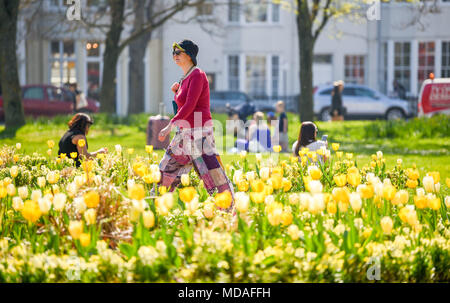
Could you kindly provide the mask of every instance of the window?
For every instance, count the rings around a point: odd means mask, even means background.
[[[239,63],[239,56],[237,55],[233,55],[228,57],[228,69],[229,77],[228,75],[229,81],[229,90],[232,90],[237,91],[240,89],[239,68],[240,64]]]
[[[280,3],[273,3],[276,1],[264,0],[228,0],[228,21],[233,23],[237,23],[240,21],[241,3],[243,8],[242,10],[244,18],[243,18],[245,23],[280,23]]]
[[[209,84],[210,91],[214,91],[216,89],[215,84],[215,79],[216,77],[214,73],[208,73],[206,74]]]
[[[423,81],[429,78],[429,74],[434,72],[434,67],[435,57],[434,59],[435,43],[433,42],[419,42],[419,52],[418,57],[419,61],[418,68],[418,87],[421,87]]]
[[[51,41],[50,50],[51,51],[50,58],[50,84],[57,86],[61,86],[65,83],[76,83],[76,69],[75,50],[75,46],[73,41]]]
[[[86,44],[86,53],[87,69],[86,67],[87,75],[86,77],[87,81],[87,96],[94,99],[98,100],[99,99],[101,80],[102,63],[101,52],[101,43],[98,41],[88,41]]]
[[[442,63],[441,70],[441,77],[446,78],[450,77],[450,41],[445,41],[447,42],[442,42],[442,60],[441,65]]]
[[[267,16],[268,6],[267,1],[261,1],[245,0],[245,7],[244,11],[245,17],[245,21],[248,23],[263,22],[267,22]]]
[[[280,22],[280,4],[278,4],[272,3],[272,22],[276,23],[279,22]]]
[[[364,70],[365,64],[364,56],[358,55],[349,55],[345,56],[345,82],[351,83],[364,84],[365,82]]]
[[[44,99],[44,95],[43,88],[39,87],[31,87],[25,89],[23,95],[23,99],[37,99],[42,100]]]
[[[272,97],[277,98],[279,95],[279,91],[280,73],[280,60],[279,56],[272,56]]]
[[[56,7],[70,6],[74,4],[70,3],[72,4],[67,4],[67,0],[51,0],[50,3],[51,6]]]
[[[331,92],[334,90],[332,89],[326,89],[322,91],[321,90],[320,95],[331,95]]]
[[[266,89],[266,56],[246,56],[246,90],[250,97],[257,98],[263,98],[267,96]]]
[[[387,69],[388,61],[387,55],[388,57],[388,46],[387,42],[384,42],[381,47],[382,52],[381,59],[381,63],[379,73],[379,90],[382,92],[387,93],[387,79],[388,73]]]
[[[376,94],[372,91],[364,88],[362,88],[356,87],[358,88],[354,88],[355,95],[357,96],[368,97],[374,99],[376,98],[375,95]]]
[[[229,0],[228,3],[228,21],[231,22],[239,22],[240,16],[240,7],[239,0]]]
[[[323,64],[331,64],[332,62],[332,55],[330,54],[315,54],[313,60],[314,63]]]
[[[407,91],[411,91],[410,80],[410,42],[396,42],[394,46],[394,80],[397,80]]]
[[[342,94],[344,96],[354,96],[356,95],[355,90],[354,88],[344,87]]]
[[[213,4],[214,4],[212,0],[206,0],[203,4],[199,4],[197,7],[197,15],[200,16],[211,16],[213,13]]]

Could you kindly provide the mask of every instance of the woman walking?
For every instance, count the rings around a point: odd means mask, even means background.
[[[342,81],[338,81],[334,83],[334,87],[332,92],[331,113],[330,111],[332,121],[343,121],[344,119],[344,110],[342,102],[342,93],[344,86],[344,82]]]
[[[215,142],[213,134],[213,126],[210,108],[210,96],[209,85],[206,74],[197,66],[197,56],[199,49],[197,45],[188,39],[181,42],[173,44],[173,58],[175,62],[182,70],[184,74],[180,82],[173,84],[172,89],[175,95],[175,107],[176,113],[168,125],[159,134],[159,140],[163,141],[175,126],[179,128],[167,149],[160,163],[161,178],[160,185],[165,186],[172,191],[179,185],[183,174],[188,174],[193,167],[202,180],[209,194],[220,193],[228,191],[231,195],[232,203],[225,211],[231,211],[233,207],[233,187],[225,172],[219,156],[215,148]]]

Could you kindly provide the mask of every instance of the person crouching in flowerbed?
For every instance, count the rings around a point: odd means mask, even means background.
[[[160,186],[164,186],[172,191],[179,185],[183,174],[188,174],[193,167],[203,182],[209,194],[230,192],[231,198],[231,203],[228,207],[219,208],[230,212],[233,208],[234,193],[232,185],[226,174],[219,156],[216,150],[213,132],[213,126],[210,108],[210,93],[208,80],[204,71],[197,67],[197,56],[199,49],[197,45],[188,39],[181,42],[173,44],[173,58],[175,62],[182,70],[184,74],[180,82],[173,84],[172,89],[175,95],[176,112],[169,125],[159,132],[159,140],[163,141],[170,133],[174,126],[178,127],[176,134],[169,145],[159,165],[161,176]]]
[[[312,122],[303,122],[300,129],[298,140],[294,143],[292,148],[295,156],[299,156],[300,149],[307,148],[309,151],[314,152],[318,150],[327,148],[328,142],[325,140],[317,140],[318,129],[316,125]],[[320,159],[322,160],[322,156]]]
[[[90,153],[88,151],[88,145],[86,137],[89,131],[90,127],[94,123],[92,119],[89,115],[82,113],[76,113],[72,118],[68,124],[69,129],[62,137],[59,142],[59,148],[58,155],[64,154],[68,157],[74,158],[77,167],[81,165],[80,158],[94,158],[97,154],[104,153],[108,152],[107,148],[102,148],[96,152]]]

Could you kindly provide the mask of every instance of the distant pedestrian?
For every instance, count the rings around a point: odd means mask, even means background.
[[[343,121],[344,119],[344,111],[342,99],[342,94],[344,87],[344,82],[342,81],[338,81],[334,83],[334,87],[332,92],[331,109],[330,116],[331,114],[331,120],[334,121]]]
[[[397,97],[401,99],[406,100],[406,90],[404,86],[402,85],[395,79],[393,82],[393,85],[394,91]]]
[[[284,152],[288,152],[289,150],[289,145],[288,147],[289,142],[288,133],[288,119],[287,115],[285,111],[285,103],[282,101],[278,101],[276,104],[276,111],[279,115],[278,120],[279,118],[279,124],[278,128],[279,132],[279,144],[282,148],[283,153]]]

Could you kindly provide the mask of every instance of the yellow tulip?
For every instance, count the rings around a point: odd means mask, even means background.
[[[338,187],[342,187],[346,185],[347,183],[347,176],[344,174],[339,174],[341,175],[337,175],[333,176],[333,179],[336,184]]]
[[[332,190],[332,194],[333,200],[334,200],[338,202],[349,203],[349,198],[350,192],[348,188],[346,187],[337,187]]]
[[[155,222],[155,217],[152,211],[150,209],[149,211],[145,211],[142,213],[143,219],[143,223],[146,228],[152,228],[154,226]]]
[[[265,195],[266,196],[264,192],[250,192],[249,195],[250,195],[250,199],[255,203],[260,204],[258,203],[263,203],[265,199]]]
[[[447,187],[449,187],[450,189],[450,178],[446,178],[446,183]]]
[[[88,193],[84,194],[83,198],[85,203],[88,208],[96,208],[99,204],[100,198],[99,194],[95,191],[89,191]]]
[[[53,140],[48,140],[47,143],[49,149],[52,149],[54,147],[55,143]]]
[[[434,195],[430,195],[432,196],[427,197],[428,207],[434,210],[439,210],[441,206],[441,202],[439,198]]]
[[[217,207],[224,209],[226,209],[230,207],[232,203],[232,196],[229,190],[225,191],[216,195],[215,199],[215,203]]]
[[[83,222],[81,221],[70,221],[68,229],[71,236],[74,240],[79,239],[83,231]]]
[[[292,183],[289,179],[285,178],[282,179],[282,184],[283,190],[284,192],[288,192],[292,187]]]
[[[381,227],[385,235],[386,234],[391,234],[393,226],[393,222],[391,218],[386,216],[387,217],[383,217],[380,222]]]
[[[35,223],[41,217],[42,213],[38,204],[36,201],[29,200],[24,203],[24,204],[21,210],[22,216],[27,220],[32,223]]]
[[[347,179],[348,183],[354,187],[357,187],[361,182],[361,177],[359,173],[351,173],[347,175]]]
[[[271,178],[269,179],[270,181],[270,183],[268,182],[273,188],[274,190],[278,190],[278,189],[282,188],[282,175],[278,174],[272,174]]]
[[[428,203],[426,196],[422,196],[424,195],[420,196],[414,196],[414,200],[415,206],[419,209],[423,209],[427,207]]]
[[[409,168],[406,170],[406,174],[409,179],[414,180],[418,180],[420,176],[420,174],[418,170],[416,169]]]
[[[391,201],[394,197],[396,193],[396,190],[394,186],[389,184],[388,184],[383,187],[383,196],[385,200]]]
[[[408,179],[406,182],[406,186],[411,189],[413,189],[417,187],[418,185],[418,181],[416,180]]]
[[[273,149],[275,153],[280,153],[282,149],[283,148],[279,145],[275,145],[274,147],[273,145]]]
[[[180,189],[179,194],[180,200],[184,202],[185,203],[189,203],[194,197],[197,193],[196,189],[194,187],[190,186],[191,187],[187,187]]]
[[[340,145],[339,143],[332,143],[332,148],[335,152],[339,149]]]
[[[78,156],[77,152],[72,152],[71,154],[70,152],[70,157],[73,159],[77,158],[77,154]]]
[[[337,206],[335,201],[329,201],[331,202],[327,203],[327,212],[330,214],[335,214],[337,211]]]
[[[434,185],[435,184],[439,183],[440,179],[440,173],[436,171],[432,172],[429,172],[428,175],[432,176],[434,181]]]
[[[214,217],[214,214],[215,208],[213,203],[208,202],[204,204],[203,208],[203,212],[204,216],[208,219],[210,219]]]
[[[188,174],[182,174],[181,177],[181,184],[186,187],[190,185],[190,179]]]
[[[20,169],[16,166],[12,166],[10,169],[10,174],[12,178],[13,178],[17,177],[19,170]]]
[[[299,239],[299,229],[297,225],[293,224],[289,226],[287,230],[288,235],[290,236],[293,241]]]
[[[153,151],[153,146],[151,145],[146,145],[145,150],[148,154],[151,154]]]
[[[281,219],[281,223],[283,226],[287,226],[291,224],[293,220],[293,216],[291,212],[283,212]]]
[[[82,246],[85,247],[89,246],[89,245],[91,241],[91,239],[90,234],[86,233],[82,233],[81,235],[80,233],[80,237],[79,239]]]
[[[143,200],[145,197],[145,189],[143,184],[132,184],[128,189],[128,194],[131,199],[138,200]]]
[[[392,202],[393,205],[398,205],[403,204],[403,205],[407,203],[409,199],[409,195],[408,191],[404,190],[401,190],[397,192],[391,202]]]
[[[313,180],[318,180],[322,177],[322,173],[320,169],[319,168],[315,166],[311,166],[309,169],[309,174]]]
[[[260,180],[255,180],[251,182],[251,188],[253,192],[263,192],[264,188],[264,183]]]
[[[239,191],[243,192],[247,192],[249,188],[249,182],[247,180],[243,179],[242,179],[238,182],[237,186]]]
[[[92,209],[92,208],[85,211],[84,216],[85,220],[87,225],[92,225],[96,223],[96,213],[95,209]]]

